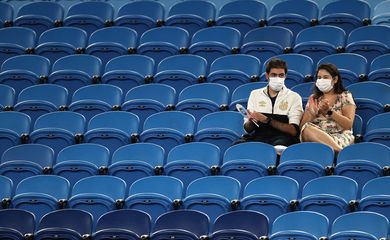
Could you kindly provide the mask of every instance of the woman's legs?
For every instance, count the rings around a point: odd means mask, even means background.
[[[335,152],[340,152],[342,148],[330,135],[320,129],[310,125],[306,125],[304,129],[301,134],[302,134],[302,140],[305,142],[319,142],[325,144],[326,144],[333,148]]]

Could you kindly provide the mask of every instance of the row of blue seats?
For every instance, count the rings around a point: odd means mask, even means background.
[[[54,211],[44,216],[41,221],[36,221],[30,212],[21,210],[9,209],[0,211],[0,236],[13,239],[32,238],[39,240],[48,239],[91,239],[95,240],[112,239],[125,239],[129,240],[148,239],[154,240],[175,239],[185,239],[189,240],[206,239],[222,240],[227,239],[245,239],[249,240],[266,239],[274,240],[287,238],[316,240],[324,238],[334,240],[346,238],[351,239],[387,239],[389,232],[389,220],[381,214],[367,211],[344,214],[331,223],[324,215],[310,211],[300,211],[281,215],[275,222],[269,222],[266,216],[260,213],[251,211],[235,211],[220,215],[214,223],[205,214],[194,210],[180,210],[167,212],[159,217],[154,224],[145,212],[134,210],[116,210],[106,213],[98,220],[97,225],[93,226],[93,216],[84,211],[75,209],[66,209]]]

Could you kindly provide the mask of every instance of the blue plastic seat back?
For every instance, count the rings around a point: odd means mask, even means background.
[[[17,112],[10,112],[6,111],[8,112],[0,112],[0,129],[5,130],[9,130],[15,133],[19,136],[24,133],[28,134],[30,131],[31,120],[29,116],[25,114]]]
[[[203,177],[195,180],[189,184],[187,188],[186,195],[187,196],[198,194],[215,194],[224,197],[230,201],[233,200],[239,199],[241,189],[241,185],[238,180],[231,177],[225,176],[206,176],[208,177]]]
[[[225,152],[223,158],[223,162],[226,163],[230,161],[239,160],[250,160],[257,161],[264,164],[266,166],[274,166],[276,163],[276,158],[277,156],[275,148],[271,145],[259,142],[249,142],[231,146]]]
[[[182,182],[178,179],[174,177],[168,176],[150,176],[138,180],[133,183],[130,187],[128,193],[129,198],[130,196],[138,194],[158,194],[162,195],[166,197],[172,201],[176,199],[182,199],[184,192],[184,187]]]
[[[372,119],[371,117],[367,123],[366,131],[367,133],[373,130],[383,128],[381,129],[385,129],[388,128],[388,124],[387,124],[390,119],[390,114],[387,112],[373,116]]]
[[[67,111],[61,112],[53,112],[45,114],[38,118],[35,123],[34,127],[34,131],[36,130],[48,128],[58,128],[63,129],[69,131],[72,135],[84,133],[86,125],[85,118],[80,114],[72,112],[65,112]]]
[[[105,147],[101,145],[97,144],[89,143],[78,144],[69,146],[61,150],[58,154],[56,161],[56,163],[67,163],[72,164],[68,161],[84,161],[96,165],[97,167],[108,166],[109,160],[109,150]]]
[[[309,143],[300,143],[292,145],[285,149],[280,159],[280,164],[288,161],[301,160],[307,160],[315,162],[319,164],[324,167],[332,165],[334,156],[334,151],[328,146],[324,144],[311,142]]]
[[[209,129],[207,130],[213,130],[214,128],[227,129],[231,130],[232,131],[236,134],[240,136],[243,132],[242,122],[243,122],[242,116],[240,113],[231,111],[224,111],[220,112],[217,112],[209,114],[208,114],[201,119],[200,120],[198,124],[197,131]]]
[[[8,85],[0,84],[0,94],[2,97],[0,100],[0,111],[1,111],[5,108],[9,107],[13,107],[15,103],[15,96],[16,94],[14,89]]]
[[[8,26],[12,23],[14,15],[14,9],[12,5],[8,3],[3,3],[3,1],[0,5],[0,23],[2,27],[4,26]]]
[[[35,230],[36,222],[35,216],[30,212],[20,209],[6,209],[4,210],[0,210],[0,235],[3,237],[14,237],[22,239],[25,234],[33,234]]]
[[[390,7],[390,3],[386,1],[378,1],[376,5],[372,5],[371,8],[371,15],[372,23],[376,25],[389,25],[388,16],[389,11]]]
[[[250,94],[253,90],[265,87],[267,84],[267,82],[253,82],[249,83],[243,84],[237,87],[233,92],[231,96],[231,102],[229,106],[229,110],[234,111],[236,110],[236,104],[238,103],[242,105],[243,105],[245,109],[247,107],[247,103]]]
[[[138,117],[134,114],[128,112],[116,111],[107,112],[103,113],[97,115],[91,119],[88,125],[88,131],[94,129],[98,130],[100,128],[108,128],[106,129],[112,128],[121,130],[129,136],[133,133],[137,133],[139,130],[139,121]]]
[[[390,54],[384,54],[377,57],[372,61],[370,66],[369,69],[368,80],[371,81],[377,81],[385,83],[390,84],[390,82],[386,76],[388,73],[390,69],[389,61],[390,57]]]
[[[361,117],[357,114],[355,114],[355,116],[352,128],[353,132],[354,136],[363,135],[364,131],[363,133],[363,121]]]
[[[0,176],[0,187],[1,185],[0,192],[0,199],[11,199],[11,198],[13,195],[13,181],[9,178],[5,176]]]
[[[64,15],[64,9],[62,5],[56,2],[33,2],[22,6],[18,11],[18,13],[14,21],[14,26],[18,26],[31,28],[36,32],[37,36],[40,36],[42,32],[46,31],[48,29],[59,26],[62,22]]]
[[[55,62],[52,67],[52,73],[63,70],[68,71],[80,71],[84,72],[89,76],[91,77],[95,75],[100,75],[102,71],[102,65],[101,60],[94,56],[86,55],[87,54],[83,54],[79,55],[72,55],[63,57]]]
[[[113,155],[112,154],[111,164],[118,163],[125,161],[130,161],[128,162],[137,161],[141,161],[151,165],[152,167],[159,166],[163,166],[165,161],[164,157],[165,155],[164,150],[161,146],[151,143],[137,143],[123,146],[115,151]]]
[[[51,175],[36,175],[38,176],[33,176],[25,179],[20,182],[16,188],[15,195],[27,193],[41,193],[49,195],[53,197],[58,200],[63,199],[68,199],[70,192],[70,185],[68,181],[64,178],[59,176]]]
[[[137,1],[135,2],[130,2],[125,4],[119,8],[117,16],[115,20],[115,25],[129,27],[137,31],[138,35],[140,36],[146,31],[161,24],[165,17],[165,7],[162,3],[153,1]]]
[[[305,83],[301,83],[296,85],[291,88],[291,90],[297,93],[301,96],[303,104],[303,106],[306,106],[306,104],[310,96],[313,92],[315,85],[315,83],[313,82],[309,82]]]
[[[121,89],[119,87],[113,86],[109,84],[99,84],[95,85],[91,85],[83,87],[77,90],[73,95],[72,99],[72,103],[74,103],[78,101],[100,101],[106,103],[110,106],[112,107],[121,105],[123,97],[123,93]]]
[[[340,163],[352,160],[367,160],[377,164],[382,167],[388,166],[390,162],[389,147],[379,143],[361,142],[363,143],[354,144],[344,148],[339,154],[337,158],[337,163]]]
[[[359,237],[359,235],[364,235],[364,233],[371,235],[378,239],[388,235],[389,222],[387,218],[380,214],[371,212],[361,211],[342,215],[334,221],[331,230],[331,234],[330,238],[331,240],[334,236],[334,240],[338,234],[345,234],[344,237]]]
[[[10,148],[6,150],[3,154],[1,158],[1,163],[13,161],[28,161],[39,165],[42,169],[46,167],[52,167],[54,160],[54,150],[49,147],[45,145],[37,144],[21,144],[23,145],[18,145]]]
[[[0,54],[0,62],[1,64],[7,59],[13,56],[22,55],[20,54],[25,54],[32,51],[32,50],[36,45],[36,40],[37,36],[35,32],[31,29],[23,27],[9,27],[0,29],[0,48],[4,54]]]
[[[273,237],[273,235],[283,234],[282,237],[285,233],[285,237],[297,235],[296,236],[309,234],[317,238],[323,237],[328,235],[329,226],[329,222],[327,218],[323,215],[319,213],[307,211],[297,211],[284,214],[277,218],[274,222],[272,226],[272,231],[271,240]]]
[[[356,83],[362,80],[367,76],[368,66],[367,60],[362,56],[357,54],[349,53],[341,53],[339,54],[335,54],[327,56],[323,58],[318,62],[318,66],[323,63],[331,63],[335,64],[338,68],[342,76],[343,86],[347,86],[353,83]]]
[[[160,128],[167,128],[174,129],[184,135],[189,134],[193,134],[195,127],[195,118],[190,114],[184,112],[176,111],[168,111],[164,112],[160,112],[152,115],[145,120],[143,129],[144,131],[149,129]],[[181,121],[176,121],[179,120]]]
[[[361,199],[372,196],[379,195],[390,195],[390,189],[388,188],[389,180],[390,182],[390,177],[388,176],[385,176],[381,177],[375,178],[369,181],[363,186],[361,195]]]
[[[212,63],[210,67],[210,74],[211,74],[216,71],[220,71],[235,70],[244,74],[248,76],[249,77],[255,77],[260,75],[261,66],[260,65],[260,61],[254,57],[242,54],[238,54],[234,55],[224,56],[217,59],[213,62]]]
[[[379,114],[372,117],[367,123],[366,129],[366,133],[364,136],[364,140],[367,141],[372,142],[381,143],[390,147],[390,143],[388,137],[390,133],[388,126],[388,123],[390,119],[390,113],[386,112],[386,113]]]

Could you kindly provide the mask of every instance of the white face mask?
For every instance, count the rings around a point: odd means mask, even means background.
[[[268,84],[270,88],[274,91],[278,92],[281,91],[284,86],[284,84],[285,78],[275,77],[271,77],[269,78],[269,82]]]
[[[318,80],[317,78],[316,85],[321,92],[326,93],[332,90],[333,88],[332,82],[331,79],[327,79],[319,78]]]

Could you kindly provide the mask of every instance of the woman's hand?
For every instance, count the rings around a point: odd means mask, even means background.
[[[308,101],[308,105],[307,109],[312,116],[315,117],[318,115],[319,110],[319,106],[318,99],[316,99],[312,96],[310,96]]]

